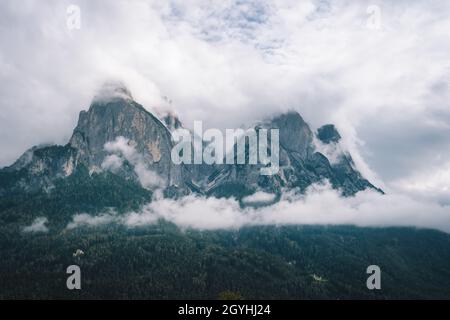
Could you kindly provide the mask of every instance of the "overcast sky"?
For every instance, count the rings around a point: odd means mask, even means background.
[[[79,111],[88,108],[91,99],[103,81],[113,79],[125,82],[136,99],[150,111],[171,107],[189,128],[195,120],[204,120],[209,127],[233,128],[283,110],[296,109],[314,129],[323,124],[331,122],[336,124],[363,173],[386,188],[436,198],[438,202],[450,203],[450,1],[307,1],[101,1],[1,0],[0,8],[0,166],[9,165],[26,149],[35,144],[67,142],[76,123]],[[80,29],[69,28],[73,14],[66,11],[71,4],[80,7]]]

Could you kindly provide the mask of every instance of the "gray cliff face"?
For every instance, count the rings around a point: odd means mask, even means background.
[[[269,124],[264,126],[270,129],[280,129],[279,134],[280,144],[282,148],[291,154],[296,156],[301,159],[305,159],[309,157],[313,150],[312,146],[313,134],[308,125],[298,113],[294,111],[292,111],[280,115],[271,120]]]
[[[333,124],[328,124],[323,126],[318,129],[317,136],[319,140],[326,144],[334,143],[338,143],[341,139],[341,137],[339,133]]]
[[[128,146],[134,148],[138,154],[142,156],[142,161],[148,169],[158,174],[164,181],[164,186],[177,185],[179,186],[183,184],[180,166],[173,165],[170,154],[173,144],[170,133],[162,123],[140,105],[133,101],[119,98],[104,102],[94,102],[87,112],[81,111],[78,123],[69,142],[70,146],[78,150],[78,161],[87,165],[90,171],[100,171],[105,158],[112,153],[105,150],[105,143],[114,142],[119,136],[128,139]]]
[[[170,132],[159,120],[132,99],[131,95],[125,87],[113,87],[108,83],[107,90],[103,89],[100,96],[95,98],[88,111],[81,111],[78,123],[69,142],[66,146],[56,146],[34,147],[25,152],[12,166],[2,169],[5,176],[0,178],[9,183],[0,183],[0,194],[4,194],[13,190],[32,191],[44,190],[48,191],[53,187],[55,179],[63,178],[71,175],[81,166],[87,168],[90,174],[101,172],[108,169],[102,168],[103,161],[113,153],[105,149],[106,143],[113,143],[119,138],[127,142],[126,147],[132,148],[135,152],[132,163],[126,157],[121,168],[117,168],[113,173],[142,184],[135,168],[137,164],[144,174],[150,172],[155,174],[155,184],[158,188],[162,188],[168,196],[176,196],[182,194],[187,194],[188,190],[184,181],[187,180],[182,166],[173,164],[170,155],[173,144]]]
[[[353,195],[359,191],[370,188],[380,191],[365,179],[361,175],[356,169],[350,155],[343,154],[337,163],[332,164],[324,154],[317,152],[313,142],[314,135],[309,126],[297,112],[288,112],[263,123],[255,128],[279,129],[280,143],[280,169],[277,174],[270,176],[259,175],[262,165],[222,165],[209,177],[210,184],[207,192],[214,195],[233,196],[239,198],[258,190],[280,195],[283,189],[295,189],[303,193],[311,184],[320,182],[326,179],[345,196]],[[340,136],[334,126],[328,126],[327,143],[338,143]]]
[[[171,151],[174,145],[170,131],[183,126],[177,117],[163,117],[165,124],[133,100],[126,87],[109,85],[94,100],[88,110],[80,112],[78,123],[68,144],[64,146],[48,146],[34,147],[27,151],[11,166],[0,170],[0,196],[14,192],[29,192],[41,190],[50,192],[56,179],[64,179],[83,167],[91,174],[109,171],[126,179],[134,181],[149,189],[156,188],[144,185],[137,167],[141,171],[150,172],[156,176],[146,174],[146,179],[158,179],[157,188],[162,188],[166,197],[178,197],[192,192],[219,197],[233,196],[239,199],[260,190],[280,196],[284,189],[294,189],[302,193],[312,184],[326,179],[345,196],[349,196],[367,188],[378,190],[356,170],[351,155],[344,153],[340,154],[338,161],[331,163],[325,155],[319,152],[314,144],[314,135],[309,126],[298,113],[293,111],[280,115],[256,125],[255,129],[279,129],[280,147],[280,169],[275,175],[269,176],[261,175],[260,170],[264,165],[260,164],[250,165],[227,164],[219,165],[174,165],[171,159]],[[332,124],[319,128],[316,138],[328,146],[339,148],[340,135]],[[122,159],[118,167],[112,168],[104,165],[107,159],[118,152]],[[117,143],[133,154],[120,154],[120,150],[111,150],[104,146]],[[250,156],[246,147],[246,157]],[[270,151],[270,134],[268,148]]]

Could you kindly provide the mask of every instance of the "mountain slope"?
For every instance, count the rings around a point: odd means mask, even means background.
[[[353,195],[359,191],[369,188],[382,192],[367,180],[356,170],[350,155],[344,152],[340,153],[337,161],[333,163],[323,154],[317,151],[314,142],[315,137],[309,126],[297,112],[292,111],[280,115],[266,122],[257,125],[254,129],[258,130],[262,128],[279,130],[280,156],[280,169],[278,173],[272,176],[264,176],[260,174],[261,165],[228,165],[218,166],[215,172],[209,177],[208,182],[214,182],[209,190],[209,194],[231,196],[240,198],[259,189],[270,193],[281,194],[283,189],[296,189],[302,192],[310,185],[327,179],[335,189],[339,189],[344,196]],[[339,138],[334,141],[323,141],[323,143],[339,144]],[[319,140],[323,135],[323,129],[320,127],[318,136]],[[335,135],[340,136],[335,129]],[[248,157],[248,148],[246,156]]]
[[[260,227],[246,228],[236,231],[181,231],[171,224],[161,223],[150,228],[128,229],[113,226],[72,230],[59,233],[18,235],[13,230],[0,226],[0,244],[3,256],[0,262],[0,298],[117,299],[214,299],[229,296],[245,299],[450,299],[450,250],[450,235],[436,231],[401,228],[358,228],[346,226],[324,227]],[[65,286],[67,275],[64,268],[73,264],[80,265],[82,272],[82,290],[67,290]],[[366,268],[373,263],[381,267],[381,290],[368,290],[366,286]],[[86,253],[81,257],[73,257],[72,253],[81,248]]]
[[[258,190],[280,195],[284,189],[294,189],[301,193],[311,184],[328,179],[333,187],[340,190],[345,197],[367,188],[377,189],[356,170],[350,155],[341,151],[337,161],[330,161],[327,156],[317,150],[315,140],[321,140],[323,144],[339,146],[340,134],[331,125],[320,128],[316,136],[300,115],[293,111],[280,115],[256,125],[255,129],[279,129],[280,155],[280,169],[277,174],[270,176],[261,175],[260,170],[264,165],[260,164],[250,165],[228,164],[218,165],[175,165],[171,160],[171,151],[174,144],[169,129],[182,128],[182,122],[172,116],[162,118],[166,125],[134,100],[125,86],[108,84],[94,99],[88,111],[80,111],[78,123],[68,144],[64,146],[52,146],[34,147],[27,151],[11,166],[0,170],[0,195],[7,195],[16,193],[51,192],[55,186],[55,181],[69,177],[82,167],[88,169],[90,175],[107,171],[128,181],[132,181],[148,190],[162,189],[165,196],[178,197],[193,192],[221,197],[233,196],[239,199]]]

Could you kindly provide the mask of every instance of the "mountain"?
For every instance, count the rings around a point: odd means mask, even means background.
[[[239,199],[244,195],[252,194],[257,190],[262,190],[279,195],[283,189],[295,189],[303,192],[310,185],[327,179],[335,189],[339,189],[344,196],[350,196],[362,190],[369,188],[382,192],[363,177],[356,169],[350,154],[342,151],[337,156],[333,163],[323,154],[317,150],[315,135],[311,130],[309,126],[297,112],[292,111],[277,116],[270,120],[256,125],[254,129],[279,129],[280,157],[280,169],[277,174],[270,176],[260,175],[260,169],[262,165],[225,165],[220,167],[207,179],[214,182],[208,192],[215,195],[233,196]],[[339,138],[335,141],[329,141],[323,138],[323,131],[331,125],[326,125],[318,130],[317,138],[325,144],[332,144],[331,148],[339,148]],[[338,137],[337,130],[333,129]]]
[[[277,115],[252,126],[255,130],[279,128],[280,156],[280,171],[272,176],[260,175],[261,165],[174,165],[169,157],[173,144],[171,131],[184,126],[174,114],[157,117],[133,100],[131,93],[124,86],[115,84],[102,89],[86,111],[81,111],[78,123],[66,146],[43,145],[30,148],[12,165],[0,170],[0,299],[46,299],[53,298],[76,299],[214,299],[218,298],[253,299],[345,299],[450,298],[450,292],[450,235],[438,231],[409,228],[361,228],[350,226],[266,226],[244,227],[234,230],[212,230],[181,229],[171,222],[160,220],[145,226],[130,228],[121,224],[107,223],[71,229],[67,225],[88,213],[96,221],[103,221],[105,211],[122,217],[124,213],[137,212],[162,191],[162,196],[176,198],[190,193],[221,197],[235,196],[245,206],[243,197],[257,191],[265,191],[276,195],[275,202],[285,190],[302,192],[313,183],[326,179],[346,197],[368,188],[378,190],[356,170],[351,156],[342,145],[341,136],[333,125],[328,124],[314,132],[298,113],[293,111]],[[82,290],[67,290],[65,285],[67,280],[66,267],[74,264],[80,266],[82,273]],[[367,290],[367,265],[379,265],[382,271],[382,290]],[[33,226],[36,220],[46,222],[39,232],[25,232],[24,226]],[[79,250],[85,252],[83,256],[73,255]]]
[[[125,87],[119,86],[111,88],[109,84],[94,99],[88,110],[80,112],[78,123],[67,145],[63,146],[54,146],[34,147],[25,152],[13,165],[0,171],[1,181],[0,194],[22,191],[27,192],[49,191],[54,188],[56,180],[69,177],[81,168],[86,168],[90,175],[104,171],[109,170],[127,180],[131,180],[137,183],[143,182],[139,174],[154,173],[153,177],[159,181],[149,181],[149,190],[154,184],[166,189],[171,188],[180,189],[185,187],[181,166],[173,164],[170,158],[170,154],[173,144],[170,133],[164,124],[158,119],[133,100],[131,95]],[[121,160],[120,167],[113,170],[105,165],[105,160]],[[112,150],[108,151],[104,146],[108,143],[114,143],[120,137],[124,138],[122,145],[112,146]],[[122,157],[111,157],[115,153]]]
[[[28,150],[11,166],[0,170],[0,196],[15,193],[52,192],[58,180],[66,179],[82,168],[89,172],[89,177],[106,171],[127,181],[133,182],[148,190],[162,189],[165,196],[178,197],[192,192],[220,197],[234,196],[238,199],[260,190],[279,195],[286,189],[294,189],[301,193],[311,184],[328,179],[333,187],[340,190],[344,196],[349,196],[367,188],[377,189],[357,171],[350,155],[342,150],[333,162],[317,149],[317,143],[339,148],[340,135],[332,125],[326,125],[314,133],[300,115],[294,111],[279,115],[269,120],[258,123],[254,129],[279,129],[280,155],[280,169],[277,174],[270,176],[261,175],[260,170],[264,165],[260,164],[252,165],[228,164],[218,165],[176,165],[171,160],[171,151],[174,145],[170,131],[184,126],[174,114],[168,114],[160,120],[135,101],[127,88],[120,84],[112,84],[108,83],[100,90],[87,111],[81,111],[78,122],[68,143],[64,146],[36,146]]]

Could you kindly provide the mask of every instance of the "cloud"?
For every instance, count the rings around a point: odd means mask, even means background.
[[[124,83],[120,81],[108,80],[102,86],[98,91],[92,101],[99,103],[99,102],[104,103],[111,102],[109,101],[119,99],[134,100],[131,94]]]
[[[320,141],[318,138],[314,137],[313,139],[313,143],[315,148],[315,151],[319,152],[326,156],[330,163],[334,165],[335,164],[339,163],[339,162],[345,154],[344,150],[342,150],[342,146],[338,143],[330,143],[326,144]]]
[[[431,167],[423,172],[420,172],[413,176],[397,181],[393,186],[394,190],[399,190],[412,195],[416,198],[422,199],[426,199],[429,201],[433,201],[445,205],[450,205],[450,161],[444,165],[437,167]]]
[[[240,211],[238,202],[234,200],[219,199],[213,198],[206,198],[194,196],[189,196],[178,200],[160,199],[150,203],[143,208],[142,211],[132,213],[124,217],[123,222],[126,226],[133,227],[148,224],[152,224],[159,219],[164,219],[174,223],[182,228],[209,229],[221,229],[238,228],[244,225],[249,221],[248,217]]]
[[[274,194],[268,193],[261,191],[259,191],[249,196],[247,196],[242,199],[243,203],[247,204],[260,203],[269,203],[275,200],[276,199],[276,195]]]
[[[48,227],[45,225],[48,223],[48,219],[45,217],[37,217],[30,226],[27,226],[23,228],[23,232],[30,233],[36,233],[40,232],[45,233],[49,231]]]
[[[128,139],[121,136],[112,141],[105,144],[105,150],[113,154],[106,157],[105,158],[102,164],[102,168],[112,170],[113,172],[118,170],[122,165],[124,160],[128,161],[132,165],[141,185],[145,188],[158,188],[164,186],[164,181],[158,174],[148,168],[145,160],[141,154],[137,152],[135,148]]]
[[[329,183],[312,185],[304,195],[296,194],[289,192],[285,193],[280,201],[269,206],[255,208],[251,207],[242,208],[235,199],[225,199],[209,198],[193,195],[187,196],[178,200],[159,198],[145,205],[141,210],[121,215],[101,215],[101,221],[118,223],[131,228],[153,225],[160,219],[172,222],[183,229],[193,228],[201,230],[236,229],[247,226],[270,225],[301,225],[305,224],[336,225],[354,225],[364,227],[386,227],[395,226],[429,228],[450,232],[450,206],[423,199],[416,199],[404,194],[396,194],[384,195],[374,191],[368,190],[357,193],[354,197],[347,198],[340,196],[339,191],[332,189]],[[91,220],[96,221],[94,216],[83,215],[83,220]],[[254,197],[261,201],[262,194]]]
[[[117,170],[121,168],[123,164],[123,158],[122,158],[115,154],[113,154],[105,157],[105,158],[101,165],[102,169],[109,170],[113,172],[117,172]]]
[[[69,229],[74,229],[80,227],[92,227],[104,225],[111,223],[115,220],[115,214],[110,212],[108,213],[104,213],[100,215],[96,216],[94,216],[84,213],[75,215],[72,217],[72,221],[68,224],[66,228]]]

